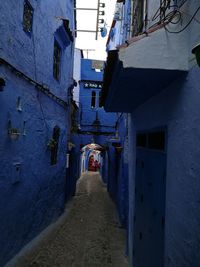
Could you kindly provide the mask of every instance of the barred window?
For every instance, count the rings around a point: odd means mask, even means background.
[[[148,22],[148,1],[146,0],[137,0],[134,2],[133,9],[133,29],[132,36],[138,35],[139,34],[143,32],[147,26]]]
[[[60,71],[61,55],[61,49],[57,42],[55,40],[54,45],[54,58],[53,71],[53,75],[56,80],[59,80],[60,76]]]
[[[55,126],[53,130],[52,141],[53,139],[53,144],[51,148],[51,165],[55,165],[57,162],[58,146],[60,135],[60,128],[57,126]]]
[[[23,21],[23,27],[24,31],[30,33],[32,32],[33,16],[33,9],[30,3],[26,0],[24,2],[24,6]]]

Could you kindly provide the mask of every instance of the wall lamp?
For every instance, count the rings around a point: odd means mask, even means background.
[[[0,91],[3,91],[6,84],[5,80],[2,78],[0,78]]]
[[[198,44],[192,49],[192,53],[195,54],[196,60],[199,67],[200,67],[200,43]]]
[[[104,23],[105,22],[104,19],[100,19],[99,18],[98,23]]]
[[[105,3],[99,3],[99,7],[104,8],[105,8]]]

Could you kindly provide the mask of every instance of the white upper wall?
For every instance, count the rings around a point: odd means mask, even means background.
[[[73,92],[73,99],[79,107],[79,94],[80,88],[79,83],[81,75],[81,50],[76,48],[74,54],[74,65],[73,76],[77,83],[77,85],[78,86],[74,87]]]
[[[194,55],[191,52],[192,48],[196,44],[200,42],[200,32],[199,28],[200,10],[197,11],[200,5],[199,0],[192,1],[186,1],[184,5],[182,5],[177,16],[173,21],[179,23],[169,23],[164,27],[153,32],[149,33],[140,40],[130,42],[128,46],[120,48],[119,56],[123,63],[124,67],[161,69],[180,70],[188,70],[191,64],[196,64]],[[148,5],[149,10],[148,12],[150,21],[147,30],[152,23],[151,19],[158,9],[160,5],[160,0],[149,0]],[[189,23],[194,13],[197,12],[193,20]],[[167,9],[166,14],[172,11],[168,10]],[[179,21],[179,17],[181,13],[181,18]]]

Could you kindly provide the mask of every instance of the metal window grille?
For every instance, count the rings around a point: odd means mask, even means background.
[[[32,32],[33,16],[33,9],[29,2],[27,0],[25,1],[24,2],[24,6],[23,21],[23,27],[24,31],[30,33]]]
[[[59,80],[60,76],[60,70],[61,54],[61,49],[57,42],[55,40],[54,45],[54,58],[53,71],[53,75],[56,80]]]
[[[133,36],[137,35],[143,32],[143,30],[147,27],[148,17],[148,11],[147,4],[148,6],[147,0],[135,0],[133,6],[133,13],[132,26],[133,30],[132,35]]]
[[[60,128],[57,126],[55,126],[53,130],[53,133],[52,138],[54,141],[54,146],[52,146],[51,151],[51,165],[55,165],[57,162],[58,146],[60,135]]]

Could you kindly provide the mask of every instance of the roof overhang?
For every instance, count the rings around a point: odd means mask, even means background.
[[[113,112],[131,112],[140,105],[169,86],[174,81],[188,72],[188,52],[187,44],[185,44],[185,36],[178,37],[176,36],[168,37],[162,28],[148,37],[146,37],[125,47],[120,48],[120,50],[115,50],[109,51],[104,73],[102,100],[106,111]]]
[[[107,93],[106,97],[104,101],[104,107],[106,111],[113,112],[125,112],[129,113],[146,101],[150,98],[157,94],[165,88],[176,79],[181,76],[186,72],[178,70],[149,69],[129,68],[123,68],[122,62],[118,62],[115,70],[112,79],[111,85],[106,89]]]

